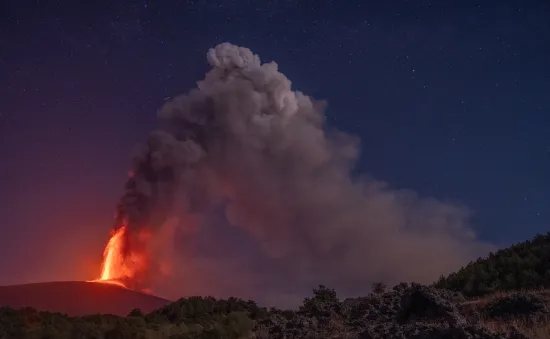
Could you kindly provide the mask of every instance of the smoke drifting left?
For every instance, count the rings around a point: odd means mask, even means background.
[[[491,246],[478,241],[467,225],[469,210],[462,206],[448,204],[432,198],[419,198],[413,191],[392,189],[384,183],[368,177],[355,177],[350,174],[359,156],[359,141],[357,137],[325,128],[324,103],[292,90],[290,80],[280,73],[276,63],[264,63],[248,49],[224,43],[208,51],[207,58],[212,68],[193,90],[167,102],[158,112],[160,127],[152,133],[133,158],[132,171],[118,206],[114,234],[123,229],[116,265],[105,278],[123,280],[130,287],[137,289],[153,288],[163,295],[177,297],[186,294],[234,295],[257,298],[271,304],[292,304],[294,295],[300,295],[319,283],[325,283],[349,294],[362,293],[374,279],[390,283],[407,280],[427,282],[457,268],[472,258],[488,250]]]

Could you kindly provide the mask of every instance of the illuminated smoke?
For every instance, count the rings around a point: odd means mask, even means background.
[[[428,282],[458,267],[474,256],[487,250],[488,246],[478,241],[466,225],[470,212],[462,206],[448,204],[432,198],[419,198],[413,191],[392,189],[382,182],[366,177],[353,177],[351,173],[359,155],[359,138],[339,131],[330,131],[325,127],[324,104],[292,89],[290,81],[279,71],[276,63],[263,63],[249,49],[223,43],[210,50],[206,56],[212,68],[191,92],[168,100],[159,112],[160,126],[134,156],[132,173],[118,207],[118,226],[126,219],[128,230],[126,252],[147,252],[151,260],[136,274],[139,288],[149,287],[167,260],[171,262],[172,278],[160,283],[170,293],[234,293],[263,295],[265,299],[290,297],[294,292],[326,282],[354,293],[368,288],[370,281],[383,280],[390,283],[405,280]],[[186,246],[177,250],[172,247],[178,232],[187,232],[184,237],[187,246],[196,247],[204,230],[216,209],[221,209],[226,219],[220,222],[254,246],[244,246],[214,258],[200,254]],[[162,227],[173,216],[181,217],[180,230],[158,239]],[[210,249],[230,247],[229,239],[219,234],[209,234]],[[231,260],[239,251],[250,251],[247,261]],[[147,241],[139,240],[138,234],[145,229],[154,235]]]

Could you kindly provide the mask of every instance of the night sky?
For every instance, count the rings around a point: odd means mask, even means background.
[[[208,69],[205,56],[209,48],[226,41],[249,48],[267,61],[276,61],[298,90],[314,97],[328,100],[328,125],[361,137],[361,159],[356,173],[367,173],[396,187],[412,189],[421,196],[462,203],[474,212],[470,225],[482,239],[502,247],[548,231],[550,220],[550,1],[351,1],[306,0],[256,1],[251,0],[139,1],[43,1],[5,0],[0,2],[0,218],[0,285],[46,280],[91,279],[98,273],[101,252],[111,225],[115,204],[121,193],[133,148],[156,126],[156,111],[168,97],[189,91]]]

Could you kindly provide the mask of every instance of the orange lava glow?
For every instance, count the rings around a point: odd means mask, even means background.
[[[151,236],[150,232],[145,229],[141,230],[131,237],[128,233],[128,229],[126,221],[122,221],[121,226],[112,232],[103,253],[103,261],[99,278],[88,282],[112,284],[131,289],[139,290],[145,293],[152,293],[147,287],[142,285],[143,281],[141,280],[149,265],[148,254],[144,247]],[[131,250],[128,249],[128,242],[130,238],[133,239],[133,245]]]
[[[97,283],[110,284],[126,288],[128,287],[123,283],[121,281],[115,280],[103,280],[98,279],[89,281],[90,282]]]
[[[124,238],[126,231],[126,225],[124,225],[118,229],[113,231],[103,253],[103,260],[100,278],[89,282],[94,282],[103,283],[116,285],[127,288],[127,287],[122,281],[133,276],[133,270],[127,266],[123,252]]]
[[[104,260],[102,266],[102,270],[101,275],[99,279],[101,281],[110,281],[121,277],[126,275],[124,261],[122,250],[123,242],[123,238],[126,231],[126,227],[125,225],[113,232],[104,251]]]

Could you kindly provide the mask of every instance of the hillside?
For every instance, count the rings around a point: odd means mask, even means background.
[[[446,277],[442,277],[435,283],[435,287],[458,291],[469,297],[477,297],[500,291],[507,291],[546,288],[550,287],[550,233],[543,235],[537,235],[532,240],[523,242],[490,254],[487,258],[481,258],[470,263],[458,271]]]
[[[123,288],[116,285],[76,281],[69,282],[52,282],[5,286],[0,286],[0,306],[8,306],[13,308],[32,307],[44,311],[65,313],[72,316],[76,316],[99,313],[126,316],[133,308],[139,308],[148,313],[167,304],[171,301]]]
[[[355,339],[442,339],[467,338],[490,339],[550,339],[549,307],[550,292],[541,288],[549,285],[550,234],[537,236],[532,240],[517,244],[470,263],[457,272],[442,278],[431,286],[402,283],[387,291],[382,283],[373,284],[373,293],[357,298],[339,299],[335,290],[322,286],[313,290],[313,295],[305,298],[303,304],[296,310],[265,309],[254,302],[233,298],[222,300],[209,297],[189,297],[172,302],[112,285],[77,282],[49,283],[0,287],[0,303],[12,307],[0,307],[0,339],[74,338],[115,339],[135,338],[180,339],[206,338],[215,339],[299,339],[338,338]],[[35,308],[72,315],[37,311]],[[95,314],[91,313],[110,313],[115,315]],[[29,304],[35,307],[20,308]]]
[[[550,339],[550,328],[544,321],[548,315],[547,300],[536,294],[521,294],[503,295],[476,303],[464,302],[458,294],[428,286],[401,284],[389,291],[373,293],[363,297],[340,300],[334,290],[321,286],[313,291],[313,296],[304,299],[303,304],[296,310],[261,309],[253,302],[236,299],[222,300],[211,298],[196,297],[181,299],[148,314],[135,310],[126,317],[107,315],[94,315],[82,317],[69,317],[64,315],[38,311],[30,308],[15,310],[8,308],[0,308],[0,338],[11,339],[65,338],[96,339],[190,339],[195,338],[218,339],[242,339],[246,338],[263,339],[318,339],[322,338],[347,339],[457,339],[465,338],[490,339]]]

